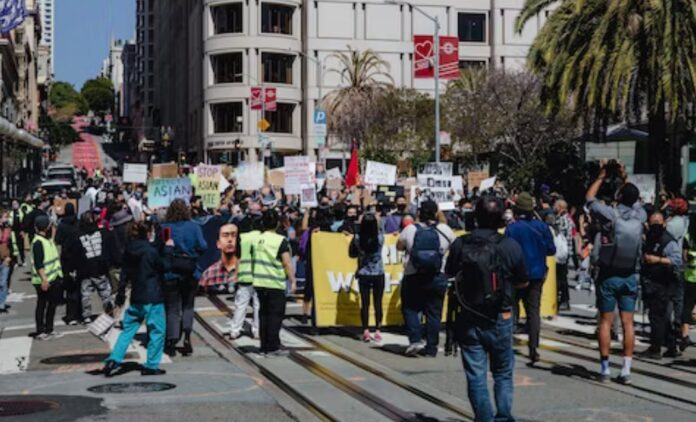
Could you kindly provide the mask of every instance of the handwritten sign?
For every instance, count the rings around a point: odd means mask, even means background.
[[[219,186],[221,174],[221,168],[216,165],[210,165],[200,164],[195,168],[196,180],[196,195],[200,196],[204,208],[218,209],[220,203],[220,199]]]
[[[285,178],[285,193],[296,195],[302,194],[302,187],[314,184],[314,175],[315,167],[309,156],[292,156],[284,158]]]
[[[237,169],[236,175],[237,183],[237,188],[240,190],[254,190],[261,189],[264,184],[264,179],[265,167],[263,162],[247,162],[241,164]]]
[[[123,183],[136,183],[145,184],[147,181],[148,172],[148,168],[147,164],[136,164],[124,163],[123,174]]]
[[[364,180],[366,184],[375,186],[378,185],[385,185],[390,186],[396,184],[396,176],[397,168],[396,166],[374,161],[368,161],[366,167]]]
[[[168,207],[174,199],[183,199],[188,205],[192,192],[191,180],[187,177],[182,178],[168,179],[154,179],[149,181],[148,186],[148,204],[151,208]]]
[[[489,178],[489,173],[486,171],[471,171],[467,173],[467,187],[470,192],[475,188],[480,186],[480,183],[484,180]]]

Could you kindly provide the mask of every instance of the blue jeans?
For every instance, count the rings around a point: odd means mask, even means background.
[[[4,264],[0,264],[0,309],[5,309],[6,305],[6,302],[8,294],[8,279],[10,268],[9,266]]]
[[[514,357],[512,345],[512,335],[513,319],[510,315],[506,320],[500,314],[495,324],[479,325],[463,321],[459,328],[460,345],[462,352],[462,358],[467,380],[468,396],[475,413],[475,421],[514,421],[512,414]],[[495,415],[490,401],[487,383],[488,358],[490,357],[490,368],[494,381],[495,402],[497,410]]]
[[[164,347],[166,327],[165,310],[164,304],[131,304],[129,308],[127,309],[123,319],[123,330],[118,339],[111,354],[107,359],[120,364],[123,360],[126,354],[128,347],[136,334],[143,320],[145,320],[149,331],[149,338],[147,348],[147,360],[144,366],[149,369],[158,369],[163,352]]]
[[[442,315],[443,300],[447,287],[447,281],[442,275],[431,275],[416,274],[405,276],[402,281],[401,288],[402,312],[408,335],[410,344],[419,343],[422,339],[422,325],[421,316],[425,316],[426,345],[425,350],[426,354],[435,355],[437,351]]]

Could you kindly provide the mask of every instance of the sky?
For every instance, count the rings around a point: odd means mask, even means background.
[[[78,91],[84,82],[99,75],[103,61],[108,55],[110,40],[112,35],[117,39],[131,40],[135,38],[135,14],[136,0],[55,0],[55,56],[54,71],[56,81],[66,81],[73,84]]]

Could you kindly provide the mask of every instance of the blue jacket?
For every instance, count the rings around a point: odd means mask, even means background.
[[[200,256],[208,247],[207,243],[204,237],[201,225],[191,220],[171,223],[163,223],[162,228],[171,228],[171,237],[175,243],[174,250],[174,254],[185,255],[196,257]],[[165,280],[169,280],[180,279],[179,275],[169,272],[165,273]],[[200,276],[201,272],[198,267],[194,275],[197,280]]]
[[[161,256],[156,248],[145,240],[135,240],[128,243],[125,250],[116,303],[119,307],[125,302],[126,292],[126,287],[129,281],[132,287],[131,298],[131,304],[157,304],[164,303],[164,297],[162,289],[162,274],[169,269],[172,247],[164,247],[164,256]]]
[[[521,247],[524,255],[529,280],[543,280],[547,271],[546,257],[555,255],[556,250],[552,234],[548,226],[540,220],[532,219],[522,219],[508,226],[505,233],[507,237],[509,237],[517,241]]]

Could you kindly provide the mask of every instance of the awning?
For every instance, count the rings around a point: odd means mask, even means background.
[[[44,148],[44,142],[39,138],[29,133],[22,129],[19,129],[5,118],[0,117],[0,136],[6,136],[16,143],[22,143],[34,148]]]

